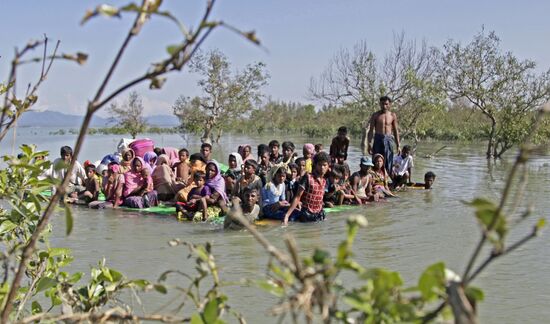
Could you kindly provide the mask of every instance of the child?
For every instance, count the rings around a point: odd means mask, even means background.
[[[85,168],[85,170],[87,177],[84,182],[85,190],[78,193],[78,199],[77,203],[86,205],[93,201],[98,199],[100,189],[100,185],[96,175],[96,167],[92,164],[88,164]]]
[[[263,217],[271,219],[282,220],[288,206],[290,205],[286,199],[286,190],[285,185],[286,173],[285,168],[281,165],[275,166],[270,170],[270,180],[264,187],[262,191],[262,206]]]
[[[373,200],[378,201],[378,195],[373,195],[372,184],[372,178],[371,173],[374,166],[370,157],[366,156],[363,156],[360,161],[360,170],[354,173],[350,178],[350,184],[352,189],[356,195],[363,203],[367,201]]]
[[[292,163],[288,165],[288,166],[290,170],[290,175],[287,174],[287,176],[285,182],[286,195],[287,201],[292,201],[293,198],[295,193],[296,183],[299,182],[298,172],[298,168],[297,164],[293,163]]]
[[[165,154],[161,154],[157,159],[157,164],[151,176],[153,181],[154,189],[157,191],[158,199],[162,201],[167,201],[172,200],[177,192],[185,186],[182,182],[178,182],[175,174],[170,166],[169,157]]]
[[[277,140],[273,140],[269,142],[269,152],[270,150],[269,161],[273,164],[277,164],[282,162],[283,161],[283,157],[282,156],[279,152],[279,148],[280,144]]]
[[[253,223],[258,217],[260,212],[260,207],[257,205],[259,194],[255,188],[246,188],[243,193],[243,198],[242,202],[238,199],[233,200],[233,206],[240,206],[243,214],[242,215],[249,223]],[[239,230],[243,228],[242,224],[239,221],[235,220],[228,216],[226,216],[224,220],[224,229]]]
[[[150,151],[144,153],[143,159],[145,162],[150,174],[152,174],[155,168],[158,156],[157,155],[155,152]]]
[[[238,178],[233,171],[229,170],[224,174],[225,186],[226,190],[225,191],[228,198],[230,200],[232,199],[234,190],[236,185],[236,182]]]
[[[389,188],[388,183],[389,176],[388,175],[384,165],[384,157],[380,154],[374,154],[374,167],[370,172],[373,183],[373,194],[378,194],[384,197],[396,197]]]
[[[118,208],[123,202],[122,197],[124,181],[124,176],[121,172],[120,165],[116,162],[110,162],[107,167],[107,176],[103,180],[102,191],[105,196],[105,201],[95,201],[91,202],[88,206],[95,209],[109,208]]]
[[[122,159],[120,165],[122,174],[127,172],[130,171],[131,167],[132,160],[134,159],[135,155],[134,151],[130,148],[125,148],[122,152]]]
[[[337,199],[335,204],[338,205],[344,205],[342,204],[352,205],[356,204],[361,205],[363,202],[357,195],[353,189],[350,181],[350,177],[348,173],[349,171],[342,165],[337,165],[333,166],[333,171],[340,173],[342,177],[339,182],[336,182],[336,186],[337,192],[336,197]]]
[[[286,141],[282,143],[283,153],[283,163],[288,166],[289,164],[294,162],[294,153],[295,147],[293,143],[289,141]],[[289,173],[289,171],[287,168],[287,173]]]
[[[346,179],[349,178],[350,174],[350,168],[346,161],[346,155],[342,152],[338,152],[336,157],[334,167],[339,166],[340,166],[343,168],[344,172],[343,177],[344,175]]]
[[[298,185],[298,191],[284,217],[283,224],[288,226],[288,221],[299,220],[305,222],[324,220],[325,216],[323,209],[323,197],[326,181],[324,177],[329,167],[329,157],[326,153],[322,152],[313,157],[313,172],[303,177]],[[296,209],[301,202],[301,210]]]
[[[315,150],[315,154],[317,154],[323,151],[323,144],[319,143],[317,144],[315,144],[314,148]]]
[[[408,183],[407,185],[411,187],[416,188],[431,189],[436,178],[436,174],[430,171],[424,175],[424,183]]]
[[[402,150],[400,154],[395,157],[392,169],[392,184],[393,188],[397,189],[402,187],[411,182],[412,173],[411,170],[413,167],[413,158],[411,154],[410,156],[411,148],[409,145],[405,145]]]
[[[200,211],[202,215],[202,219],[204,222],[207,218],[207,204],[206,197],[209,197],[211,195],[211,191],[209,187],[205,185],[206,181],[206,174],[201,171],[197,171],[194,175],[194,182],[195,186],[189,193],[187,202],[177,202],[176,204],[177,218],[181,220],[185,216],[189,220],[193,220],[195,213]]]
[[[303,147],[303,156],[305,160],[305,169],[307,173],[311,173],[312,171],[312,158],[314,154],[314,145],[310,143],[306,143]]]
[[[333,208],[336,203],[337,205],[339,201],[339,197],[341,194],[340,186],[339,184],[340,180],[343,176],[338,170],[333,170],[328,173],[328,178],[326,182],[325,192],[323,198],[324,205],[329,208]]]
[[[244,191],[244,188],[255,188],[260,193],[260,197],[259,201],[261,201],[261,190],[263,186],[260,177],[256,175],[256,171],[258,168],[258,163],[254,160],[247,160],[245,163],[244,172],[238,180],[236,184],[235,188],[233,192],[233,196],[236,196],[242,199],[242,195]]]
[[[213,161],[209,161],[206,166],[206,184],[210,189],[212,195],[205,197],[206,201],[209,206],[207,212],[209,217],[217,216],[222,213],[226,213],[227,211],[228,196],[226,194],[225,181],[221,174],[218,164]]]
[[[189,161],[189,178],[190,180],[194,179],[194,173],[198,171],[205,172],[206,168],[206,161],[204,157],[201,153],[195,153],[190,156]],[[188,194],[194,186],[194,181],[188,181],[187,185],[182,189],[177,192],[176,197],[177,201],[182,202],[186,202],[187,200]]]
[[[175,167],[176,169],[176,180],[181,183],[185,185],[187,185],[189,180],[189,162],[189,152],[187,149],[183,148],[178,151],[179,163],[177,163]]]
[[[303,177],[307,174],[306,167],[306,161],[304,157],[301,157],[296,159],[295,164],[297,165],[298,177],[298,178],[302,178]]]
[[[346,136],[348,131],[346,126],[341,126],[337,132],[337,136],[333,138],[330,147],[330,155],[332,159],[336,159],[338,157],[339,153],[343,153],[344,157],[344,160],[347,160],[347,153],[349,146],[350,139]]]
[[[269,171],[271,167],[270,161],[269,160],[269,156],[270,156],[268,151],[264,151],[259,157],[260,159],[260,163],[258,164],[258,168],[256,172],[256,174],[260,177],[262,181],[262,185],[266,186],[265,185],[268,180],[267,177]]]
[[[239,145],[238,151],[241,155],[244,162],[245,162],[248,160],[254,160],[254,158],[252,154],[252,149],[250,145],[249,144],[245,144],[240,146]]]

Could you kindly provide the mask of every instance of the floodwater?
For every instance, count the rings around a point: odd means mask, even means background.
[[[420,143],[415,157],[414,180],[421,181],[424,173],[429,170],[438,174],[433,190],[403,192],[398,198],[353,211],[367,217],[370,225],[359,232],[354,249],[355,257],[359,263],[368,267],[382,267],[400,272],[407,286],[415,285],[421,272],[429,265],[441,261],[458,274],[462,273],[480,235],[472,210],[461,202],[481,196],[497,200],[503,187],[514,156],[510,153],[504,160],[489,164],[484,157],[484,143],[465,145],[449,144],[433,159],[423,158],[446,144],[438,143]],[[105,257],[108,265],[123,272],[128,278],[142,278],[154,281],[164,270],[177,269],[192,274],[195,269],[185,247],[169,247],[166,241],[175,238],[195,243],[213,242],[213,251],[221,271],[222,280],[236,282],[243,278],[252,279],[260,277],[266,272],[267,254],[247,232],[227,232],[213,225],[180,223],[171,217],[148,216],[117,210],[94,211],[75,206],[73,234],[65,236],[64,216],[54,218],[53,245],[72,248],[75,259],[69,270],[89,272],[89,268]],[[544,323],[550,316],[550,246],[547,235],[531,241],[511,254],[495,261],[472,283],[484,290],[485,300],[478,306],[482,323]],[[302,254],[311,253],[317,246],[333,252],[345,235],[346,213],[330,215],[325,222],[313,224],[292,224],[286,228],[275,226],[261,229],[262,234],[278,247],[285,247],[282,239],[286,235],[294,235]],[[550,190],[548,185],[550,162],[547,156],[535,156],[529,163],[527,171],[530,181],[521,205],[535,207],[532,218],[514,227],[508,241],[513,243],[528,233],[537,218],[545,216],[550,208]],[[224,288],[234,309],[243,313],[248,322],[276,322],[277,318],[266,316],[268,310],[277,300],[258,288],[235,285]],[[49,128],[20,128],[15,144],[34,143],[41,149],[51,150],[50,159],[56,158],[61,145],[74,145],[75,136],[48,136]],[[97,160],[115,150],[118,137],[99,136],[87,136],[84,148],[79,160]],[[254,146],[262,142],[266,143],[272,138],[227,135],[214,149],[215,158],[225,162],[228,154],[240,144],[249,143]],[[198,151],[199,143],[195,137],[186,143],[179,135],[149,135],[160,146],[188,147],[191,152]],[[149,313],[155,311],[169,299],[165,296],[152,292],[143,296],[144,306]],[[358,168],[358,141],[353,141],[349,156],[349,162],[353,170]],[[323,143],[328,150],[329,139],[311,141],[304,138],[291,137],[299,147],[306,142]],[[7,136],[0,148],[0,156],[11,152],[11,138]],[[182,278],[175,282],[182,286],[188,285]],[[178,302],[166,307],[165,311],[176,308]],[[488,255],[486,249],[479,259]]]

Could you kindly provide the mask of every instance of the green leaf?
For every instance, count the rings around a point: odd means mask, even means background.
[[[546,219],[544,218],[540,218],[537,222],[535,228],[535,229],[537,232],[543,229],[546,225]]]
[[[484,299],[484,294],[482,290],[476,287],[471,286],[467,286],[469,287],[466,287],[465,292],[466,296],[471,300],[473,300],[477,302],[479,301],[483,301]]]
[[[281,287],[270,280],[257,280],[256,283],[257,286],[265,291],[274,295],[277,297],[282,297],[284,294],[284,288]]]
[[[70,255],[71,251],[69,248],[49,248],[47,252],[48,252],[48,255],[52,257],[66,255]]]
[[[323,264],[327,261],[326,260],[330,258],[330,254],[326,251],[325,250],[315,249],[315,251],[313,257],[313,261],[318,264]]]
[[[200,315],[201,314],[193,314],[191,318],[191,322],[189,323],[194,324],[205,324]]]
[[[39,292],[49,288],[53,287],[57,285],[57,280],[48,277],[44,277],[40,279],[39,279],[36,286],[36,291]]]
[[[143,289],[149,285],[150,283],[149,281],[142,279],[138,279],[136,280],[132,280],[131,283],[137,286],[142,289]]]
[[[7,232],[11,231],[17,227],[17,225],[8,220],[6,220],[0,224],[0,234],[3,234]]]
[[[217,299],[211,299],[206,305],[204,309],[203,314],[204,322],[207,323],[214,323],[218,318],[218,303]]]
[[[372,306],[369,302],[369,300],[367,300],[358,294],[356,293],[348,293],[343,297],[343,301],[347,304],[353,308],[366,313],[367,314],[371,314],[373,311]]]
[[[78,272],[74,274],[73,274],[67,281],[72,284],[74,284],[78,282],[81,278],[83,275],[83,273],[82,272]]]
[[[160,293],[165,294],[167,293],[167,289],[166,286],[158,284],[155,284],[154,287],[155,290]]]
[[[67,204],[65,208],[66,224],[66,234],[68,237],[71,233],[73,228],[73,217],[71,208],[70,208]]]
[[[42,312],[42,308],[40,304],[36,301],[33,301],[31,307],[31,311],[33,315],[37,314]]]
[[[444,263],[440,262],[432,265],[427,268],[422,274],[419,279],[418,286],[423,298],[428,301],[438,297],[440,295],[445,293],[445,267]]]
[[[179,51],[180,49],[181,51],[182,45],[180,44],[174,44],[176,45],[171,45],[167,46],[166,51],[167,51],[169,55],[173,55]]]

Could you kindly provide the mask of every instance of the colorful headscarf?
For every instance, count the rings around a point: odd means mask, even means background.
[[[304,143],[303,149],[309,153],[312,154],[312,158],[315,153],[315,147],[314,145],[310,143],[306,143],[305,145]]]
[[[216,174],[213,178],[209,178],[207,177],[205,185],[209,187],[210,189],[219,193],[222,199],[226,202],[229,200],[225,191],[225,181],[221,175],[219,167],[217,163],[213,161],[211,161],[207,163],[206,168],[207,169],[210,164],[214,165],[216,168]]]
[[[178,149],[171,147],[163,147],[164,154],[166,154],[168,158],[168,165],[172,168],[175,164],[180,162]]]
[[[145,162],[140,156],[133,158],[131,166],[131,170],[125,173],[124,174],[125,180],[123,192],[123,196],[126,197],[136,189],[143,186],[148,179],[149,186],[153,184],[150,172],[147,174],[147,178],[143,176],[142,172],[137,172],[135,168],[136,161],[138,161],[142,164],[142,168],[145,169],[147,164]]]
[[[152,170],[153,172],[154,168],[155,167],[151,166],[151,162],[157,159],[157,154],[151,151],[149,151],[144,154],[143,159],[147,164],[150,172],[152,175]],[[153,163],[156,164],[156,161]]]

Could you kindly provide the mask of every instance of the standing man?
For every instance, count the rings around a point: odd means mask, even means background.
[[[364,155],[371,154],[369,155],[379,154],[384,155],[385,167],[388,172],[392,171],[393,157],[393,151],[392,144],[395,142],[397,154],[400,152],[400,141],[398,127],[397,117],[395,113],[391,111],[391,100],[388,96],[384,96],[379,99],[380,110],[372,114],[368,127],[368,136],[367,134],[367,126],[363,127],[361,146],[362,151]]]

